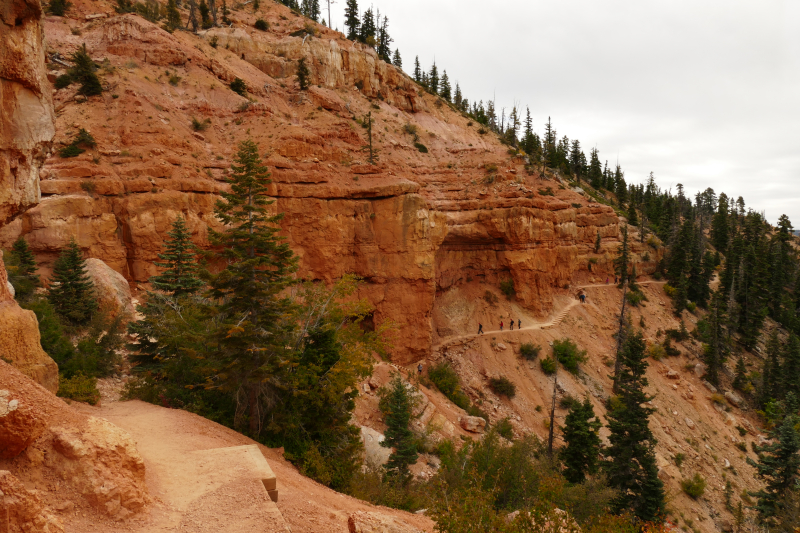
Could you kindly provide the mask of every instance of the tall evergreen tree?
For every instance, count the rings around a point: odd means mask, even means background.
[[[385,467],[389,477],[404,482],[410,479],[409,466],[415,463],[418,457],[413,433],[409,427],[412,415],[413,403],[413,397],[399,374],[395,374],[388,387],[383,393],[379,405],[385,417],[386,428],[384,441],[380,445],[394,449],[393,450]]]
[[[369,8],[363,13],[361,23],[359,35],[359,41],[366,44],[374,49],[377,44],[377,26],[372,8]]]
[[[628,226],[624,224],[621,230],[622,236],[622,241],[619,248],[618,247],[617,256],[613,262],[616,273],[619,279],[619,286],[622,287],[627,283],[629,274],[630,255],[628,237]]]
[[[191,240],[191,235],[182,216],[178,216],[172,225],[172,229],[168,234],[169,239],[165,241],[163,253],[158,254],[159,262],[154,262],[155,265],[165,270],[158,275],[151,277],[150,281],[155,289],[172,294],[177,298],[197,291],[203,284],[198,275],[198,266],[196,261],[197,249]]]
[[[165,27],[166,30],[171,33],[182,26],[181,16],[178,10],[176,5],[175,0],[168,0],[168,2],[165,11],[166,18]]]
[[[459,110],[463,110],[464,106],[464,99],[458,82],[456,82],[453,98],[453,102]]]
[[[210,9],[208,5],[205,0],[201,0],[198,6],[198,10],[200,15],[200,24],[203,29],[208,29],[212,27],[213,23],[212,19],[210,15]]]
[[[711,241],[714,246],[720,253],[725,254],[727,250],[729,238],[729,232],[728,234],[729,224],[728,199],[726,193],[721,193],[718,199],[718,208],[712,220],[711,237]]]
[[[725,297],[720,291],[716,291],[713,296],[706,320],[708,325],[708,337],[703,339],[705,343],[703,350],[703,360],[707,367],[706,378],[709,382],[715,385],[719,385],[719,373],[722,369],[728,355],[728,347],[724,330],[727,318],[725,306]]]
[[[359,10],[357,0],[347,0],[346,3],[344,24],[347,30],[346,35],[347,39],[354,41],[359,40],[361,22],[359,16]]]
[[[434,60],[434,62],[429,72],[428,79],[428,88],[433,94],[438,94],[439,90],[439,84],[440,80],[438,72],[438,68]]]
[[[599,190],[602,186],[602,181],[603,177],[601,165],[597,148],[593,147],[590,152],[590,158],[588,174],[587,178],[588,178],[592,187]],[[619,200],[621,204],[623,200]]]
[[[391,49],[390,47],[393,40],[389,35],[388,30],[388,18],[384,16],[382,22],[378,20],[379,24],[377,42],[377,55],[383,60],[388,63],[392,63],[391,53]]]
[[[583,170],[582,165],[582,159],[583,153],[579,140],[576,139],[572,141],[569,157],[569,162],[570,168],[577,181],[578,185],[580,185]]]
[[[756,469],[757,476],[764,480],[766,484],[764,488],[752,494],[758,498],[755,508],[762,522],[766,522],[780,512],[785,504],[785,500],[790,493],[798,491],[798,484],[800,480],[800,435],[795,427],[799,421],[796,415],[792,414],[785,417],[781,425],[770,431],[770,437],[774,442],[755,447],[758,457],[758,462],[754,461],[748,456],[747,462]]]
[[[68,244],[61,252],[54,265],[53,273],[48,290],[48,299],[58,314],[74,325],[82,325],[89,321],[97,309],[97,302],[94,295],[94,285],[86,271],[86,266],[80,248],[73,237]]]
[[[414,79],[417,83],[421,83],[422,81],[422,72],[418,56],[416,56],[415,59],[413,75]]]
[[[734,380],[732,384],[735,389],[740,391],[744,390],[747,383],[747,370],[744,359],[741,355],[737,361],[735,369],[735,375]]]
[[[40,284],[40,279],[37,273],[37,265],[35,257],[31,251],[25,239],[21,235],[13,244],[8,258],[6,258],[6,267],[8,274],[8,278],[15,290],[15,297],[18,301],[22,301],[33,295],[35,290]]]
[[[773,331],[766,344],[766,358],[762,370],[762,376],[761,387],[759,393],[759,404],[763,410],[771,400],[777,400],[783,397],[783,380],[781,379],[782,373],[780,359],[781,344],[776,330]]]
[[[620,354],[621,370],[618,379],[618,395],[609,402],[609,410],[607,415],[610,446],[602,452],[608,459],[603,465],[610,486],[619,490],[619,494],[612,503],[616,511],[630,510],[634,516],[643,521],[655,521],[661,518],[664,512],[664,493],[663,484],[659,478],[654,449],[657,442],[649,428],[649,416],[656,410],[644,405],[653,398],[645,395],[644,388],[648,383],[645,375],[647,367],[645,345],[641,332],[629,333]]]
[[[218,332],[211,370],[213,387],[237,393],[246,407],[250,434],[258,434],[261,422],[261,400],[275,395],[275,377],[287,362],[285,338],[294,326],[289,320],[293,304],[283,290],[293,282],[292,273],[296,270],[297,260],[285,240],[278,235],[281,215],[270,216],[267,207],[275,201],[269,198],[267,190],[270,175],[260,158],[257,145],[251,139],[240,143],[227,181],[232,191],[221,193],[222,199],[216,203],[215,213],[226,229],[220,232],[211,231],[212,242],[222,248],[221,254],[227,261],[227,267],[211,281],[211,296],[221,301]]]
[[[439,96],[440,96],[447,101],[450,102],[452,101],[451,87],[448,76],[446,70],[444,70],[442,76],[440,83],[439,92]]]
[[[781,374],[783,381],[782,388],[785,395],[792,393],[797,397],[800,397],[800,340],[796,334],[792,332],[784,346],[782,356]]]
[[[595,474],[597,470],[601,444],[599,430],[602,424],[595,415],[592,404],[587,396],[582,403],[573,403],[565,419],[565,426],[563,432],[563,436],[566,446],[561,452],[565,467],[564,474],[565,478],[572,483],[580,483],[584,481],[587,474]]]
[[[398,49],[396,49],[393,56],[392,60],[392,64],[396,67],[400,69],[402,69],[402,59]]]

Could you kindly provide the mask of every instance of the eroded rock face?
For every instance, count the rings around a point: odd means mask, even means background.
[[[21,211],[39,201],[39,170],[49,150],[55,131],[51,87],[45,76],[43,30],[40,21],[42,10],[39,0],[16,0],[3,2],[0,6],[0,226]]]
[[[115,519],[122,519],[142,509],[149,500],[145,479],[145,465],[133,441],[126,432],[104,420],[80,414],[9,365],[0,361],[0,433],[0,460],[14,458],[8,462],[0,462],[0,468],[9,468],[18,477],[30,476],[36,478],[45,474],[58,476],[69,490],[80,495],[101,513]]]
[[[2,530],[11,533],[63,533],[64,529],[60,520],[49,512],[48,512],[35,492],[28,491],[20,481],[8,471],[0,470],[0,498],[3,498],[2,516],[0,518],[0,526],[10,528]]]
[[[126,432],[103,419],[89,417],[84,428],[64,427],[50,427],[53,449],[56,453],[47,455],[48,466],[66,479],[70,479],[75,489],[80,493],[99,511],[116,519],[121,519],[142,509],[148,499],[145,482],[145,465],[133,441]]]
[[[0,253],[0,357],[11,363],[26,375],[54,394],[58,388],[58,368],[56,364],[44,351],[41,346],[38,324],[35,314],[31,311],[20,308],[8,289],[7,273]]]

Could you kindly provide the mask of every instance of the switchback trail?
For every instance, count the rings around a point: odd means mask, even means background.
[[[508,329],[500,330],[484,330],[483,334],[501,335],[505,335],[519,331],[527,331],[544,329],[558,325],[566,316],[573,307],[580,305],[578,299],[572,299],[570,303],[552,316],[548,321],[539,323],[513,330]],[[467,334],[469,335],[456,336],[448,338],[433,348],[433,350],[439,349],[451,343],[465,340],[469,340],[481,336],[481,334]],[[578,286],[570,289],[572,291],[590,288],[617,288],[616,284],[608,283],[610,284],[594,284]],[[656,284],[665,284],[667,281],[643,281],[637,283],[637,285]]]

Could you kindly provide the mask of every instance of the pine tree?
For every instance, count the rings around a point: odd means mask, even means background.
[[[180,12],[178,10],[174,0],[168,0],[166,8],[166,18],[165,29],[170,33],[174,32],[174,30],[180,28],[182,24]]]
[[[590,152],[590,158],[588,174],[587,178],[589,179],[591,186],[596,189],[600,189],[602,185],[603,174],[597,148],[593,147]],[[624,201],[618,198],[618,199],[621,205]]]
[[[597,231],[596,236],[594,248],[595,253],[599,253],[601,246],[602,243],[602,239],[599,233],[599,231]]]
[[[360,30],[360,25],[359,12],[357,0],[347,0],[345,11],[345,19],[344,24],[347,29],[346,35],[348,40],[355,41],[359,40]]]
[[[297,77],[298,83],[300,90],[308,90],[310,83],[310,72],[306,63],[305,56],[298,61],[297,72]]]
[[[628,209],[627,213],[628,225],[639,226],[639,221],[636,209],[633,202],[631,202]]]
[[[20,235],[17,240],[13,243],[6,265],[9,277],[8,278],[15,290],[15,298],[19,301],[23,301],[32,295],[37,287],[40,286],[40,279],[37,273],[37,265],[35,257],[31,251],[25,239]]]
[[[48,6],[47,11],[51,14],[57,16],[63,17],[68,9],[71,7],[71,3],[66,0],[51,0]]]
[[[200,22],[203,29],[207,29],[212,27],[212,21],[210,15],[210,10],[208,5],[205,0],[200,0],[198,8],[200,14],[201,20]]]
[[[392,60],[392,64],[396,67],[400,69],[402,69],[402,59],[398,49],[396,49],[393,56]]]
[[[435,64],[435,60],[428,76],[428,88],[433,94],[438,94],[439,88],[439,82],[440,80],[436,63]]]
[[[203,283],[198,277],[198,266],[196,260],[197,249],[191,240],[191,235],[181,215],[172,223],[172,229],[168,234],[169,238],[164,244],[164,251],[157,256],[163,262],[154,262],[155,266],[165,269],[161,274],[151,277],[150,281],[155,289],[173,294],[176,298],[196,292]]]
[[[440,83],[439,91],[439,95],[444,99],[450,103],[452,99],[451,91],[451,87],[448,76],[446,70],[444,70],[442,76]]]
[[[81,325],[87,323],[97,309],[97,302],[94,296],[94,285],[86,272],[86,266],[81,251],[73,237],[66,247],[61,252],[54,265],[53,274],[48,291],[48,299],[58,314],[74,325]]]
[[[578,185],[580,184],[583,168],[582,169],[581,157],[583,154],[579,139],[572,140],[572,144],[569,159],[570,168],[577,181]]]
[[[729,237],[728,229],[729,227],[728,198],[725,193],[721,193],[718,200],[718,209],[712,220],[711,237],[711,241],[714,246],[720,253],[725,254],[727,250]]]
[[[793,393],[795,396],[800,397],[800,340],[795,333],[791,333],[783,348],[782,358],[783,360],[781,367],[781,375],[783,380],[782,387],[784,394]]]
[[[422,81],[422,72],[418,56],[416,56],[415,59],[414,70],[413,75],[414,79],[417,83],[421,83]]]
[[[621,364],[618,379],[618,395],[609,402],[609,410],[607,415],[610,446],[602,453],[609,459],[603,463],[609,486],[619,490],[619,494],[613,501],[613,507],[618,512],[628,509],[639,519],[645,521],[655,521],[664,514],[664,495],[663,484],[658,477],[654,448],[657,442],[649,428],[649,416],[656,410],[644,405],[653,398],[645,395],[644,388],[648,384],[645,374],[647,368],[645,342],[640,331],[628,335],[620,354]]]
[[[703,360],[707,368],[705,377],[711,383],[715,385],[719,385],[719,373],[723,367],[728,355],[728,346],[724,329],[727,318],[725,306],[725,299],[721,291],[716,291],[713,296],[709,310],[706,319],[708,326],[708,338],[704,339],[705,343],[703,347]],[[679,294],[676,299],[680,298]]]
[[[747,370],[745,364],[744,359],[741,355],[737,361],[735,369],[735,377],[733,382],[733,386],[735,390],[743,391],[747,383]]]
[[[377,36],[377,29],[373,11],[372,8],[368,8],[363,14],[361,22],[359,37],[359,41],[366,44],[375,49],[377,42],[376,38]]]
[[[601,444],[599,433],[599,429],[602,425],[594,413],[592,404],[587,396],[582,403],[573,403],[565,419],[565,426],[563,432],[563,436],[566,446],[561,452],[565,467],[564,476],[570,483],[582,483],[585,479],[587,474],[596,474]]]
[[[783,388],[782,371],[779,357],[781,349],[781,344],[776,330],[773,331],[766,344],[766,358],[762,371],[762,377],[761,388],[759,392],[759,405],[763,410],[771,400],[777,400],[783,398]]]
[[[388,32],[388,17],[384,17],[382,22],[378,21],[380,25],[378,29],[377,46],[377,53],[379,58],[386,62],[391,64],[391,50],[390,46],[393,41]]]
[[[619,286],[620,288],[624,286],[628,280],[630,259],[629,245],[628,240],[628,226],[624,224],[621,230],[622,236],[622,242],[617,252],[617,258],[615,258],[613,262],[616,274],[619,278]]]
[[[773,443],[755,447],[758,457],[758,462],[754,461],[748,456],[747,462],[756,469],[757,476],[766,482],[765,487],[752,495],[758,498],[755,508],[761,520],[766,521],[781,512],[785,503],[785,499],[792,491],[796,491],[800,475],[800,435],[795,427],[798,423],[798,417],[792,414],[785,417],[784,422],[769,433]]]
[[[464,106],[464,99],[458,82],[456,82],[455,90],[454,91],[453,102],[458,109],[463,110]]]
[[[101,94],[103,90],[99,79],[95,73],[97,67],[88,54],[85,43],[72,54],[71,59],[73,63],[73,67],[69,70],[69,74],[73,80],[82,84],[77,93],[85,96],[95,96]]]
[[[247,410],[250,434],[258,434],[261,422],[260,400],[274,391],[272,378],[281,371],[287,344],[285,337],[295,327],[290,318],[293,305],[283,290],[292,283],[292,274],[296,269],[297,260],[285,240],[278,235],[281,215],[270,216],[268,209],[273,202],[268,195],[269,172],[262,162],[256,145],[251,139],[240,143],[227,181],[232,191],[221,193],[222,199],[215,205],[215,214],[226,228],[222,233],[210,232],[213,243],[222,248],[221,256],[227,261],[227,267],[211,281],[211,296],[219,300],[219,323],[211,377],[215,387],[239,394]]]
[[[387,389],[381,393],[380,407],[384,415],[387,428],[385,432],[385,440],[381,442],[382,446],[394,449],[385,467],[388,477],[405,483],[410,477],[409,466],[415,463],[418,457],[413,432],[408,428],[412,416],[413,398],[399,374],[395,374]]]

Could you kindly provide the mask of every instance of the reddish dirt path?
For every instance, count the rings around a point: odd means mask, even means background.
[[[265,510],[263,489],[259,492],[258,485],[236,479],[236,483],[221,480],[204,492],[199,486],[216,472],[223,472],[232,465],[216,464],[201,450],[256,444],[252,440],[232,430],[186,411],[164,408],[138,401],[109,402],[101,407],[73,404],[78,409],[94,416],[104,418],[129,432],[136,442],[147,468],[146,478],[153,502],[145,513],[130,520],[122,527],[118,524],[100,524],[77,518],[66,523],[68,532],[91,531],[105,533],[127,530],[136,532],[177,531],[197,533],[238,532],[285,532],[286,528],[277,517]],[[348,532],[347,517],[354,511],[378,512],[393,516],[423,531],[431,532],[434,524],[426,517],[371,505],[329,489],[303,476],[275,450],[258,445],[276,475],[279,494],[277,507],[293,533]],[[192,477],[195,472],[203,472],[200,477]]]

